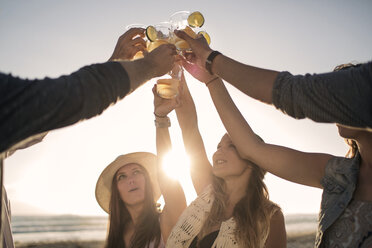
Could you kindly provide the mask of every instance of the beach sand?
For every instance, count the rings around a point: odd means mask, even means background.
[[[30,243],[26,244],[18,243],[15,244],[16,248],[104,248],[104,241],[77,241],[78,242],[71,241],[65,242],[43,243]],[[311,234],[293,235],[288,235],[287,248],[310,248],[314,247],[315,239],[315,233]]]

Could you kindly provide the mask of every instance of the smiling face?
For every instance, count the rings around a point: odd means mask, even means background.
[[[145,191],[146,181],[143,167],[137,164],[132,163],[122,166],[117,172],[115,177],[120,197],[125,204],[126,205],[135,205],[143,203],[145,198]]]
[[[242,175],[246,171],[244,170],[250,169],[247,162],[240,157],[237,151],[228,134],[225,134],[218,145],[217,150],[213,156],[213,174],[218,177],[225,179],[229,177],[237,177]]]

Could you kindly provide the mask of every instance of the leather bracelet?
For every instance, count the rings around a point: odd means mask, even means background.
[[[220,55],[221,53],[217,51],[212,51],[209,55],[206,60],[205,67],[208,72],[212,75],[213,75],[212,69],[212,65],[213,61],[217,55]]]

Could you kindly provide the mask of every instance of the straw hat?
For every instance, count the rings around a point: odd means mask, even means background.
[[[152,184],[154,199],[156,201],[158,200],[161,194],[160,188],[157,180],[156,171],[157,158],[154,154],[147,152],[137,152],[124,155],[118,157],[104,169],[97,181],[95,195],[98,203],[105,212],[109,213],[109,205],[111,197],[111,191],[112,181],[115,174],[122,166],[133,163],[140,165],[147,170]]]

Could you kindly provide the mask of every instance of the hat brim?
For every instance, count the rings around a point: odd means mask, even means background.
[[[139,164],[146,169],[149,175],[151,182],[153,190],[154,199],[155,203],[160,197],[161,193],[157,178],[157,172],[156,168],[157,162],[157,158],[154,154],[147,152],[136,152],[119,156],[103,170],[97,181],[95,193],[96,199],[101,208],[106,212],[109,213],[109,206],[111,197],[111,193],[112,181],[114,176],[118,169],[125,165],[133,163]]]

